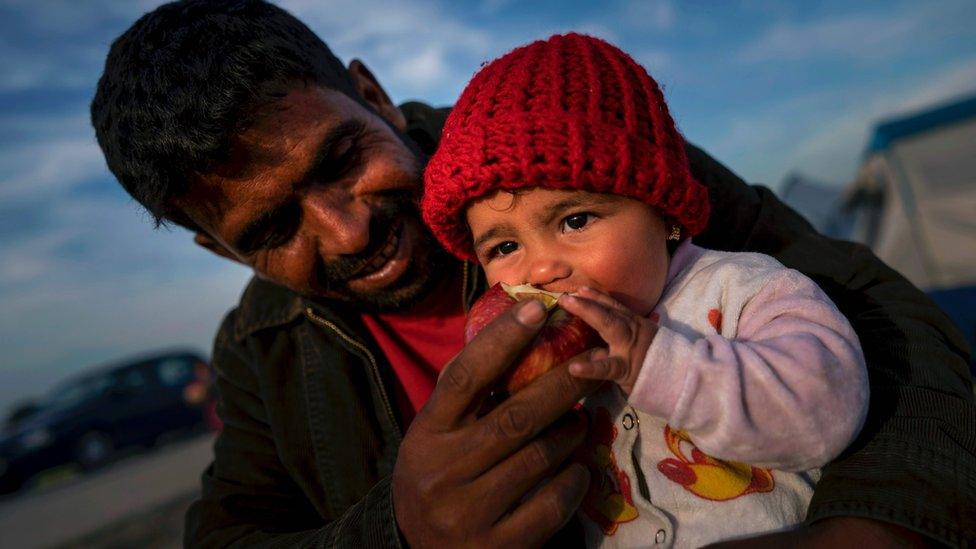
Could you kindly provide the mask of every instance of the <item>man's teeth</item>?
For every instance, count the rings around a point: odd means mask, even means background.
[[[365,274],[369,274],[376,271],[392,258],[398,248],[399,242],[399,228],[391,233],[391,237],[384,248],[372,260],[367,266],[365,270]]]

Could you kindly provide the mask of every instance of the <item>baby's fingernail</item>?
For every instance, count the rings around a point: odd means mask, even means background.
[[[539,301],[531,300],[526,303],[517,311],[516,316],[518,321],[527,326],[534,327],[540,324],[545,318],[545,310],[543,306]]]
[[[579,375],[583,373],[584,369],[583,365],[580,363],[574,363],[569,364],[569,371],[571,375]]]

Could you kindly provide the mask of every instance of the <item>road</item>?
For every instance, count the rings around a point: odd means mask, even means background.
[[[151,520],[155,509],[170,508],[177,503],[182,507],[199,488],[199,476],[211,459],[213,436],[208,434],[166,445],[151,453],[132,455],[94,474],[82,476],[57,485],[3,500],[0,504],[0,545],[4,548],[27,548],[61,546],[77,542],[83,538],[90,540],[94,534],[105,531],[106,526],[125,524],[127,518],[145,517]],[[181,532],[170,532],[163,547],[180,538]]]

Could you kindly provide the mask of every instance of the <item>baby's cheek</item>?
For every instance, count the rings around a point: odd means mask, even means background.
[[[605,291],[639,315],[645,316],[650,313],[659,300],[663,291],[667,268],[666,255],[663,259],[651,250],[644,250],[643,253],[630,253],[613,263],[613,272],[608,272]]]
[[[503,282],[507,284],[514,285],[522,283],[520,280],[514,280],[514,274],[508,269],[498,266],[497,263],[490,263],[487,265],[482,264],[482,268],[484,271],[488,283],[488,287],[500,282]]]

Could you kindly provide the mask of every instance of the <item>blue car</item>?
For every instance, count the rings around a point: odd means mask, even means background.
[[[210,367],[198,354],[186,351],[175,351],[140,358],[90,371],[61,383],[26,417],[9,426],[0,440],[0,493],[16,491],[32,476],[43,470],[74,462],[86,471],[107,463],[120,448],[136,445],[151,447],[163,435],[194,430],[204,425],[206,413],[211,400]]]

